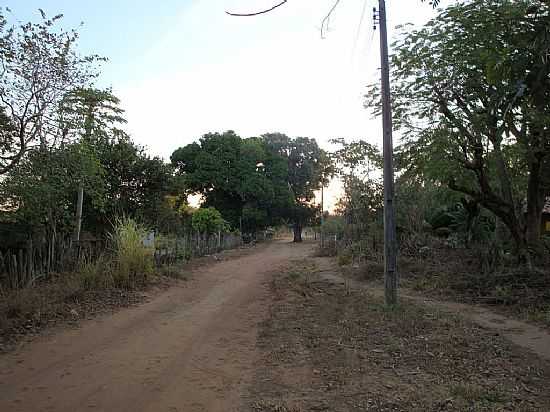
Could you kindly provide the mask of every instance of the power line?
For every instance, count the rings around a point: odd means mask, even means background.
[[[367,1],[369,0],[364,0],[359,22],[356,33],[352,50],[352,60],[354,58],[358,42],[360,36],[363,23],[366,12],[367,6]]]

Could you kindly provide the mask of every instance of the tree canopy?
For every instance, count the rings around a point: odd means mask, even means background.
[[[549,6],[538,1],[514,1],[508,2],[475,0],[450,6],[419,30],[403,33],[393,46],[392,73],[394,80],[392,92],[396,127],[404,133],[405,143],[400,149],[407,159],[408,169],[415,168],[426,177],[446,184],[477,202],[500,218],[509,229],[518,249],[525,250],[528,244],[536,243],[540,234],[540,219],[544,196],[541,181],[543,163],[550,152],[550,132],[548,125],[550,79],[548,58]],[[366,104],[378,111],[378,86],[371,86]],[[524,203],[528,212],[524,218]]]

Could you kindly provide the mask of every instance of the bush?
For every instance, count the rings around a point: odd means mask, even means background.
[[[207,208],[202,208],[195,211],[192,216],[192,228],[196,231],[200,233],[209,234],[215,233],[219,231],[225,231],[227,227],[226,223],[218,210],[212,207]]]
[[[114,258],[113,263],[112,274],[115,286],[130,288],[145,284],[154,271],[154,249],[145,246],[143,242],[147,233],[146,229],[130,218],[118,219],[114,227],[114,231],[109,235],[113,245]]]

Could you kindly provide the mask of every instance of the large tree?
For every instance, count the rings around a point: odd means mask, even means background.
[[[261,136],[270,152],[286,160],[287,164],[287,184],[292,196],[293,203],[289,210],[289,216],[294,226],[294,242],[302,242],[302,230],[305,224],[311,222],[318,212],[318,208],[314,202],[315,194],[333,173],[332,161],[326,152],[319,147],[315,139],[304,137],[291,138],[281,133],[271,133]]]
[[[401,36],[393,46],[392,73],[394,79],[392,92],[396,127],[403,131],[412,165],[422,163],[434,177],[479,203],[500,218],[508,228],[520,254],[526,256],[527,247],[536,243],[539,236],[543,194],[542,176],[545,160],[550,152],[550,93],[549,61],[548,57],[549,7],[543,2],[532,0],[501,1],[497,0],[474,0],[449,7],[420,29]],[[378,109],[378,86],[372,86],[367,97],[367,105]]]
[[[286,180],[286,162],[268,151],[263,141],[256,138],[243,139],[231,130],[223,133],[210,133],[203,136],[199,141],[177,149],[170,158],[178,174],[182,176],[190,192],[201,194],[204,200],[203,207],[215,207],[232,226],[238,228],[242,226],[243,231],[252,232],[277,222],[283,211],[287,210],[290,200]]]

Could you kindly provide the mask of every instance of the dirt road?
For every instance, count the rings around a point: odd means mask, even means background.
[[[38,340],[13,353],[0,357],[0,411],[28,412],[41,411],[149,411],[153,412],[202,411],[231,411],[240,409],[241,390],[252,375],[251,368],[255,357],[257,325],[263,318],[269,302],[266,280],[273,269],[304,252],[308,246],[297,247],[285,242],[276,242],[248,255],[234,260],[224,261],[195,272],[193,278],[184,286],[173,287],[144,305],[121,311],[113,315],[86,322],[78,329],[64,331]]]

